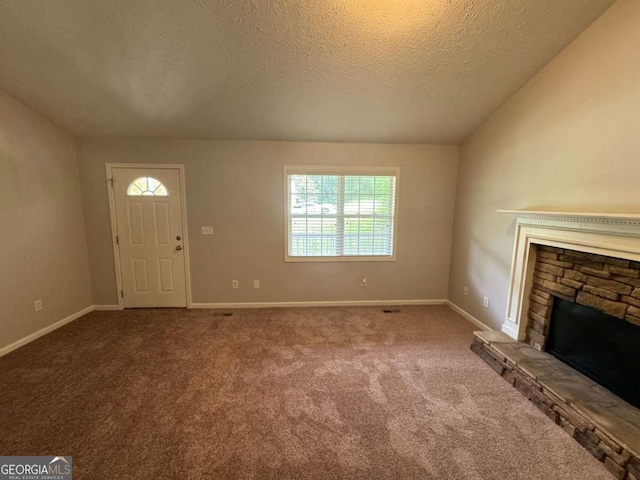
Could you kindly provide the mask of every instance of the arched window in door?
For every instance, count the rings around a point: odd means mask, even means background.
[[[168,192],[165,186],[158,180],[152,177],[140,177],[132,182],[127,189],[127,196],[168,196]]]

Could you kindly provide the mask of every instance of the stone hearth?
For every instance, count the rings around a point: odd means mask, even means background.
[[[501,332],[475,332],[471,349],[509,383],[518,390],[553,421],[560,426],[595,457],[619,480],[640,480],[640,411],[549,354],[538,350],[525,343],[513,339]]]

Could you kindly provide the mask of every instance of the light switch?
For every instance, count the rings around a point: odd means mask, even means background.
[[[213,227],[211,226],[202,226],[201,229],[201,235],[213,235]]]

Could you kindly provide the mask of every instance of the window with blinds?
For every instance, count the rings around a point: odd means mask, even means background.
[[[334,260],[395,260],[394,249],[399,168],[312,167],[286,166],[285,171],[287,224],[285,261]]]

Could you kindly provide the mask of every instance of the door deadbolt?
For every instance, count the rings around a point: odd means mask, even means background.
[[[176,239],[178,241],[182,240],[181,239],[181,236],[177,236]]]

